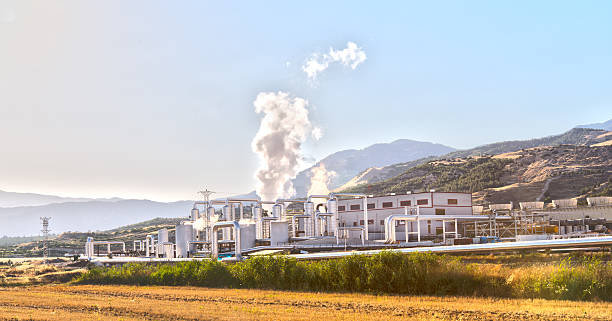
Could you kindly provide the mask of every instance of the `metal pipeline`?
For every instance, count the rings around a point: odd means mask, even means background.
[[[324,229],[322,224],[323,222],[324,221],[320,219],[323,217],[331,217],[333,221],[333,219],[335,215],[334,213],[323,213],[317,212],[315,215],[315,224],[317,228],[316,229],[318,233],[318,234],[315,235],[316,237],[323,236]],[[334,232],[336,231],[334,230],[333,230]]]
[[[385,232],[385,243],[396,243],[395,228],[395,222],[401,220],[408,221],[412,221],[417,220],[418,236],[418,241],[420,241],[420,220],[418,220],[418,216],[409,215],[401,214],[396,215],[391,215],[385,218],[384,222]],[[408,234],[407,229],[407,224],[405,224],[406,235]],[[408,242],[408,239],[405,241]]]
[[[281,221],[285,221],[286,219],[286,210],[285,203],[289,203],[287,202],[294,203],[304,203],[307,201],[304,199],[277,199],[276,201],[276,205],[281,205],[280,218]]]
[[[226,221],[224,222],[218,222],[213,225],[212,232],[212,247],[211,245],[212,256],[214,259],[218,259],[219,252],[218,245],[218,240],[217,231],[219,228],[223,228],[228,227],[233,228],[234,234],[234,240],[235,254],[236,260],[242,260],[241,249],[240,230],[240,226],[238,222],[234,221]]]
[[[302,218],[310,218],[310,215],[295,215],[293,216],[292,217],[292,233],[293,237],[297,237],[297,228],[299,223],[299,219]]]
[[[111,254],[111,245],[116,244],[121,244],[122,246],[122,252],[125,253],[126,251],[125,242],[117,241],[95,241],[94,242],[93,237],[88,237],[87,240],[85,247],[85,255],[89,258],[91,258],[95,253],[94,249],[95,245],[107,245],[107,254]]]
[[[350,231],[352,230],[361,232],[361,237],[362,245],[365,245],[365,229],[362,227],[338,227],[335,234],[336,234],[336,243],[338,246],[339,242],[339,231]],[[348,238],[348,236],[345,237]]]
[[[340,197],[346,197],[363,198],[363,213],[364,219],[365,239],[368,240],[369,238],[368,210],[367,205],[367,195],[359,193],[330,193],[330,199],[334,198],[336,199]],[[333,230],[336,230],[338,225],[337,224],[338,219],[337,216],[337,208],[335,211],[336,215],[332,220],[332,224]],[[334,210],[328,208],[329,211],[334,212]]]

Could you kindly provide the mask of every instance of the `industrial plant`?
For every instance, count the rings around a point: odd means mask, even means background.
[[[209,199],[211,192],[203,192],[203,200],[194,202],[189,218],[177,225],[173,232],[163,228],[155,235],[147,235],[145,239],[133,240],[132,244],[114,241],[97,241],[90,237],[87,241],[83,258],[99,264],[108,264],[138,261],[174,261],[212,259],[228,261],[239,261],[255,255],[284,254],[300,259],[323,259],[356,254],[374,254],[386,249],[405,253],[426,251],[448,253],[492,252],[496,251],[598,249],[612,246],[612,197],[599,197],[587,198],[587,205],[579,205],[576,199],[554,200],[550,203],[538,202],[474,205],[470,193],[430,191],[426,192],[382,195],[377,196],[353,193],[332,193],[301,198],[267,201],[243,198]]]

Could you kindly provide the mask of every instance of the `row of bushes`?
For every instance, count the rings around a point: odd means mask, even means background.
[[[229,264],[213,261],[195,261],[155,265],[135,264],[106,268],[96,267],[79,277],[76,283],[93,284],[174,285],[184,285],[214,287],[271,289],[305,291],[359,292],[388,294],[480,296],[612,301],[612,264],[593,258],[573,262],[570,258],[554,265],[507,268],[497,265],[461,263],[457,258],[426,253],[418,253],[407,255],[389,252],[384,252],[378,255],[366,257],[357,255],[334,260],[304,262],[281,256],[256,257],[236,264]]]

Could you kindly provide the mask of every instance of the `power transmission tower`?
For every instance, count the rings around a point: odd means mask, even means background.
[[[45,262],[48,256],[48,247],[47,243],[49,231],[50,231],[49,226],[49,221],[52,217],[40,217],[42,224],[42,228],[41,232],[43,233],[43,256],[45,260]]]
[[[206,189],[206,190],[201,191],[197,192],[202,195],[204,201],[208,202],[211,194],[215,193],[216,192],[210,191]]]

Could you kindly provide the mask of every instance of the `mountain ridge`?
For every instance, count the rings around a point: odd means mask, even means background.
[[[410,161],[430,156],[438,156],[457,150],[453,148],[442,144],[428,142],[424,142],[408,139],[398,139],[388,143],[379,143],[370,145],[362,149],[345,149],[331,154],[320,160],[310,167],[300,172],[293,181],[297,196],[305,196],[310,186],[311,170],[321,164],[325,165],[327,171],[332,171],[337,174],[330,179],[329,185],[330,190],[339,187],[354,176],[370,167],[376,167],[385,166],[402,161]]]
[[[367,169],[368,173],[362,176],[360,179],[353,179],[349,180],[350,184],[346,184],[336,190],[350,189],[361,184],[368,184],[380,182],[391,178],[398,175],[411,168],[428,162],[437,159],[446,159],[461,158],[473,156],[490,155],[500,154],[530,148],[541,146],[556,146],[565,144],[576,145],[590,145],[604,142],[608,139],[606,130],[585,128],[573,128],[561,134],[548,136],[526,140],[515,140],[498,142],[479,146],[469,149],[456,151],[437,157],[433,157],[418,159],[410,162],[406,162],[389,165],[378,169]]]
[[[589,124],[585,125],[579,125],[575,127],[577,128],[587,128],[600,129],[610,131],[612,131],[612,119],[609,120],[604,122],[598,123]]]

